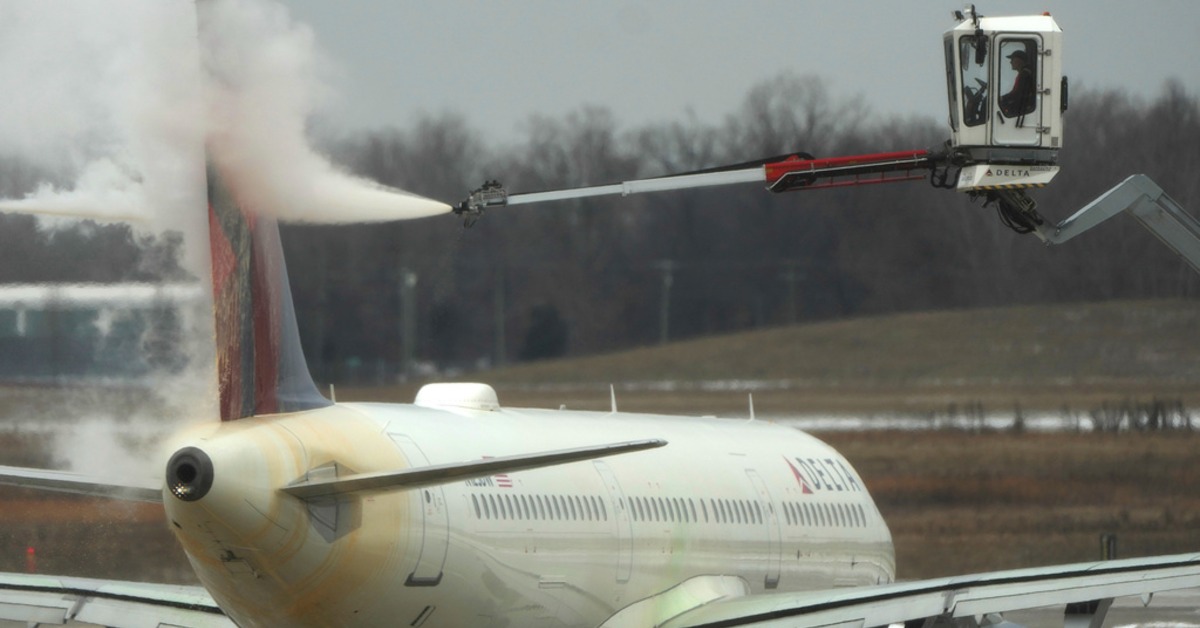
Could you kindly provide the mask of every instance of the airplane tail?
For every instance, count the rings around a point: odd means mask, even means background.
[[[221,421],[231,421],[250,416],[312,409],[330,405],[329,401],[320,395],[309,373],[302,351],[276,219],[241,206],[235,194],[224,182],[218,166],[210,160],[207,167],[207,185],[217,361]]]

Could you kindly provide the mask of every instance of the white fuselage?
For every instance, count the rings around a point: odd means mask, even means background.
[[[212,458],[214,483],[205,499],[189,503],[164,495],[169,520],[203,583],[239,625],[598,626],[622,609],[697,577],[719,576],[741,578],[750,592],[805,590],[890,582],[895,575],[891,535],[855,470],[831,447],[800,431],[763,422],[587,412],[500,409],[488,411],[374,404],[345,404],[313,411],[228,422],[192,435],[183,443],[203,449]],[[277,490],[307,474],[349,474],[427,466],[642,438],[664,439],[670,444],[655,450],[350,499],[307,503]]]

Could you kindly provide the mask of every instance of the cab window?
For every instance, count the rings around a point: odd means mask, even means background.
[[[1037,107],[1037,43],[1035,39],[1004,39],[999,46],[999,84],[1003,90],[998,101],[1000,114],[1006,118],[1019,118],[1034,112]]]
[[[987,102],[989,94],[988,63],[990,52],[987,39],[968,35],[959,39],[959,55],[961,70],[961,81],[963,112],[963,123],[968,127],[981,125],[987,121],[989,109]]]

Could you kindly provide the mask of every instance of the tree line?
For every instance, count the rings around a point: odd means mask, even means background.
[[[776,195],[750,185],[494,209],[468,230],[452,216],[380,225],[286,226],[283,234],[298,317],[310,363],[321,381],[387,381],[431,367],[468,369],[489,364],[596,352],[774,325],[891,312],[1069,301],[1200,296],[1200,283],[1193,272],[1136,222],[1122,216],[1063,246],[1051,247],[1003,228],[993,211],[922,181]],[[685,116],[677,120],[626,128],[603,106],[584,107],[560,117],[532,115],[515,144],[495,145],[451,111],[423,116],[408,126],[322,136],[321,145],[343,167],[373,180],[453,203],[486,180],[499,179],[512,193],[591,185],[692,170],[796,151],[825,156],[940,147],[949,131],[934,118],[877,115],[859,98],[840,97],[819,77],[784,74],[751,89],[738,109],[716,124]],[[1193,214],[1200,202],[1200,101],[1172,81],[1150,99],[1115,90],[1073,89],[1058,178],[1035,196],[1046,218],[1059,221],[1132,173],[1146,173]],[[142,241],[127,235],[128,251],[115,274],[146,272],[147,259],[174,273],[161,259],[173,240]],[[0,235],[5,257],[25,237],[21,218],[4,215]],[[91,236],[117,240],[121,227],[92,227]],[[0,167],[0,184],[13,188],[13,166]]]

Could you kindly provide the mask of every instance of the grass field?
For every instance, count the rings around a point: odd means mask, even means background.
[[[1175,300],[1017,307],[980,310],[916,313],[775,328],[580,358],[522,364],[463,376],[464,380],[489,382],[498,392],[502,405],[608,410],[610,384],[616,388],[622,411],[746,416],[748,392],[753,392],[757,411],[770,415],[836,413],[865,415],[902,414],[923,415],[979,403],[987,411],[1061,411],[1086,412],[1106,402],[1160,399],[1179,400],[1191,407],[1200,407],[1200,301]],[[420,383],[384,387],[338,389],[339,399],[411,402]]]

